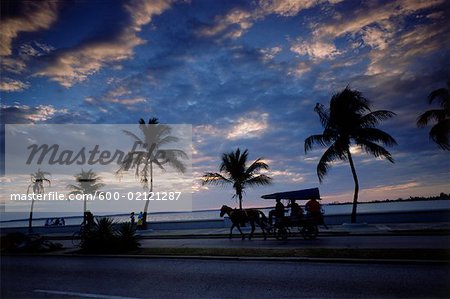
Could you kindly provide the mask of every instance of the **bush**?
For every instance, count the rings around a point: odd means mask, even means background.
[[[62,244],[52,242],[37,234],[32,235],[28,235],[21,233],[10,233],[6,235],[1,237],[1,251],[8,253],[30,253],[47,252],[52,251],[59,250],[63,248]]]
[[[116,224],[111,218],[106,217],[97,219],[92,229],[86,232],[82,237],[81,248],[83,252],[109,253],[120,252],[137,249],[140,246],[139,241],[139,237],[137,236],[135,227],[128,223]]]

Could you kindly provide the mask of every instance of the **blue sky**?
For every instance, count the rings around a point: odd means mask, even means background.
[[[1,123],[27,123],[134,124],[140,118],[158,117],[161,122],[171,124],[193,124],[193,209],[216,208],[223,203],[235,204],[231,188],[201,187],[196,179],[207,171],[217,171],[221,154],[240,147],[249,149],[251,159],[262,157],[267,159],[274,182],[272,186],[247,191],[244,201],[247,206],[269,205],[259,199],[261,194],[319,186],[326,201],[348,201],[352,199],[353,183],[349,165],[338,161],[320,186],[315,170],[323,149],[319,148],[305,155],[303,146],[304,138],[322,131],[317,115],[313,111],[316,102],[327,104],[331,96],[348,85],[361,91],[372,103],[374,109],[390,109],[398,115],[380,126],[397,140],[398,146],[391,149],[395,164],[373,158],[353,148],[362,191],[359,199],[368,200],[449,193],[450,178],[448,153],[441,150],[428,139],[428,129],[418,129],[414,123],[419,115],[430,107],[425,99],[430,92],[445,85],[450,76],[449,3],[443,0],[417,1],[262,0],[256,1],[172,1],[168,0],[88,1],[2,1],[0,34],[1,82]]]

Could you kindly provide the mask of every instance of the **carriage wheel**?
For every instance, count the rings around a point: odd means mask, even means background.
[[[278,227],[280,228],[275,228],[275,229],[274,233],[277,240],[283,240],[283,241],[287,239],[288,237],[288,232],[286,228],[284,227]]]
[[[312,224],[308,224],[303,228],[302,232],[304,239],[316,239],[318,234],[318,229],[317,225]]]
[[[82,237],[80,233],[80,232],[76,231],[78,232],[75,232],[72,236],[72,242],[73,246],[77,247],[78,248],[82,247],[81,246],[82,241]]]

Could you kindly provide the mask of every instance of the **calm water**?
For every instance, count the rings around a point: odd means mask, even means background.
[[[450,209],[450,200],[429,200],[425,201],[384,202],[380,203],[360,203],[358,206],[358,212],[377,212],[400,211],[412,211],[435,210]],[[207,211],[181,212],[175,213],[149,213],[150,221],[172,221],[193,220],[220,219],[219,210],[209,210]],[[0,227],[19,227],[28,225],[28,220],[24,220],[28,217],[27,213],[6,213],[2,215],[2,220],[11,219],[19,219],[21,220],[0,221]],[[34,213],[33,226],[44,226],[46,217],[57,217],[64,216],[66,225],[79,225],[82,221],[82,217],[75,215],[39,215],[39,213]],[[324,204],[323,207],[326,215],[334,215],[351,214],[351,204],[335,205]],[[117,215],[111,216],[118,222],[129,221],[129,214]],[[270,208],[263,208],[262,211],[267,215]]]

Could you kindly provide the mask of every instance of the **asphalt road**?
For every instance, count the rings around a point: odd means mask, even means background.
[[[279,241],[272,238],[265,240],[258,238],[242,240],[237,237],[232,239],[224,238],[188,238],[166,239],[145,239],[141,240],[141,247],[154,247],[161,248],[165,247],[186,248],[271,248],[280,249],[303,248],[372,248],[376,249],[385,248],[400,248],[405,249],[409,248],[424,249],[450,249],[450,235],[408,236],[379,236],[373,235],[371,236],[321,236],[315,240],[305,240],[301,238],[292,238],[285,241]],[[71,248],[73,245],[71,240],[56,240],[55,242],[62,243],[65,248]]]
[[[419,248],[446,249],[450,248],[450,236],[444,235],[442,236],[326,236],[322,236],[315,240],[305,240],[301,238],[295,238],[284,241],[280,241],[273,239],[264,240],[260,238],[242,240],[238,237],[231,239],[226,238],[214,239],[145,239],[141,241],[142,247],[199,247],[203,248],[207,247],[212,248],[278,248],[282,249],[291,248]]]
[[[275,298],[324,297],[367,298],[376,297],[381,298],[406,297],[410,298],[437,297],[447,298],[450,293],[450,267],[445,265],[413,265],[367,264],[313,263],[287,262],[241,261],[164,259],[150,259],[83,257],[2,257],[1,268],[1,298],[19,298],[112,298],[179,298]]]

